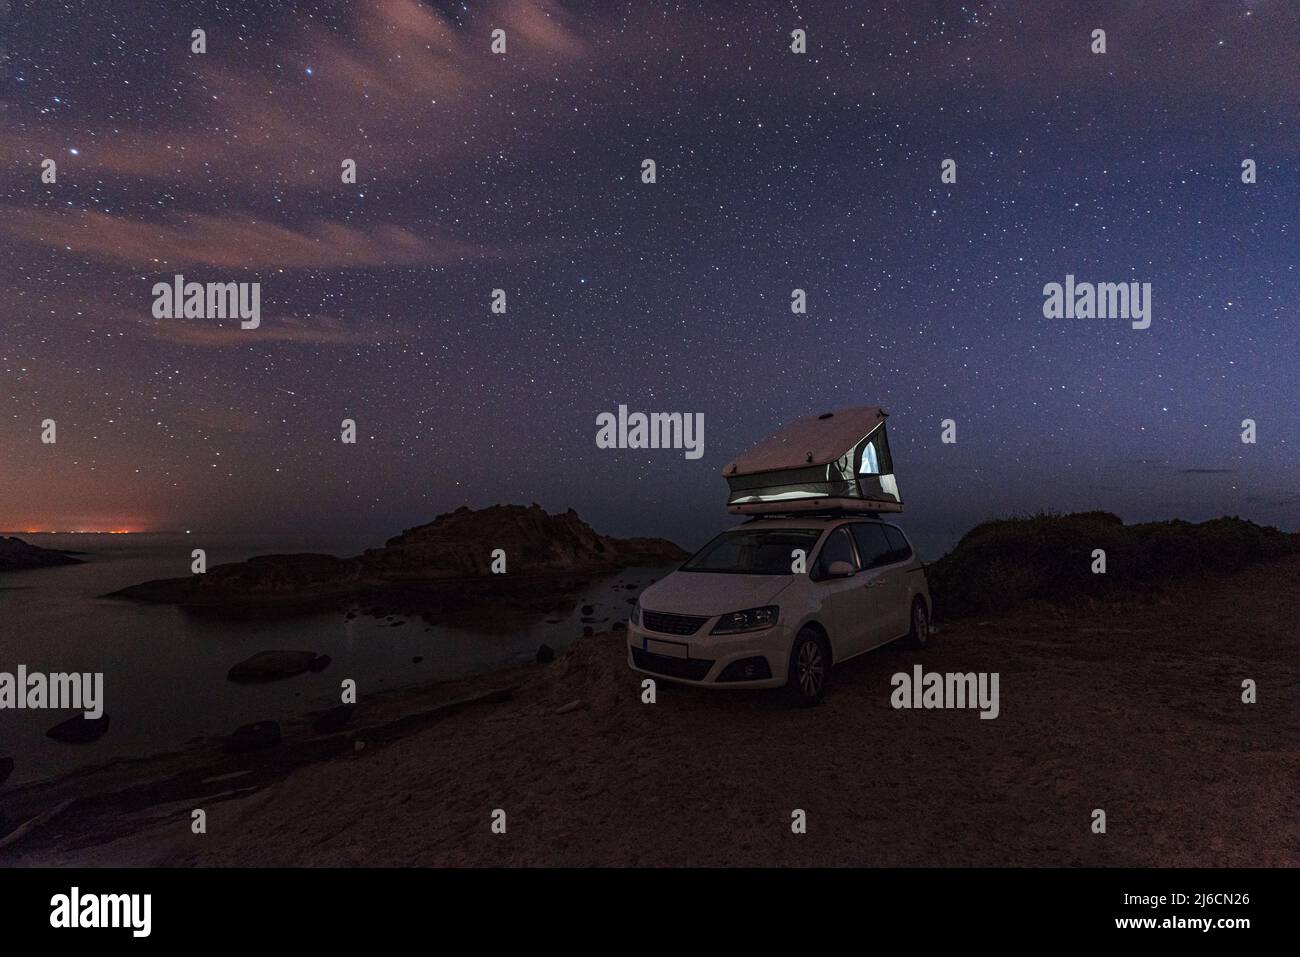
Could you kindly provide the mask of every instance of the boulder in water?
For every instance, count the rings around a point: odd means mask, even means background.
[[[319,655],[315,652],[299,650],[273,650],[258,653],[232,667],[227,674],[228,680],[241,683],[259,683],[289,678],[310,670],[318,672],[330,663],[329,656]]]

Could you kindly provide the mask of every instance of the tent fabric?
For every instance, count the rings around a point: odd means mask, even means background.
[[[745,475],[762,472],[827,465],[841,458],[884,420],[888,413],[875,406],[856,406],[800,419],[781,429],[736,458],[724,468],[724,476]]]
[[[730,488],[728,507],[731,512],[751,513],[814,510],[893,511],[902,509],[887,439],[884,410],[874,407],[854,407],[803,419],[785,427],[732,462],[723,471]]]

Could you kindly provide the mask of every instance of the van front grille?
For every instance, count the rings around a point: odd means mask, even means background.
[[[653,632],[683,636],[694,635],[708,619],[704,617],[670,614],[642,610],[642,620],[645,628]]]

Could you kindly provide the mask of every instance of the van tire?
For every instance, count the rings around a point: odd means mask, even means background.
[[[829,644],[815,629],[805,626],[797,635],[791,649],[786,688],[786,694],[793,704],[802,707],[813,707],[820,703],[825,693],[830,678],[831,658]]]

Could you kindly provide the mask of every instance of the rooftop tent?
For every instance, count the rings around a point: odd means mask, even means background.
[[[903,506],[894,477],[885,424],[887,413],[878,407],[859,406],[808,417],[787,425],[728,464],[722,471],[730,486],[728,509],[734,513],[766,513],[831,509],[867,512],[901,511]]]

